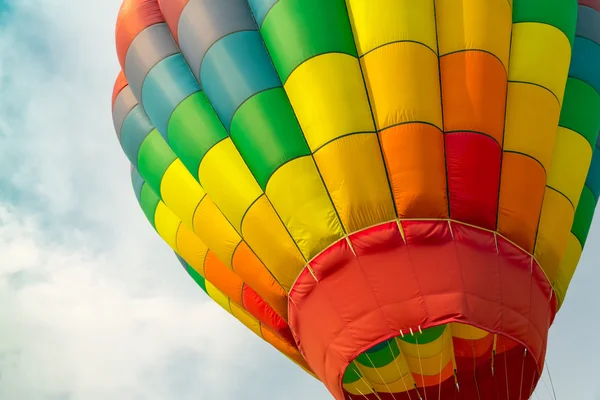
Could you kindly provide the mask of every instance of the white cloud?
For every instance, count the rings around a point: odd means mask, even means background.
[[[120,149],[111,125],[110,102],[113,81],[118,71],[113,31],[120,0],[100,0],[81,2],[62,0],[14,0],[10,17],[0,31],[0,191],[0,399],[14,400],[197,399],[329,399],[323,388],[206,298],[187,275],[148,224],[138,206],[129,183],[128,163]],[[594,399],[596,377],[600,372],[595,334],[600,330],[599,300],[594,297],[599,280],[600,248],[588,249],[567,301],[551,333],[550,361],[558,398]],[[589,243],[600,241],[597,225]]]

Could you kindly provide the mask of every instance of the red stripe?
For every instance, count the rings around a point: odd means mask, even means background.
[[[189,0],[158,0],[159,6],[170,29],[173,37],[178,44],[178,30],[179,22],[181,15],[182,11],[189,2]]]
[[[448,187],[450,198],[450,212],[451,218],[488,229],[495,229],[497,216],[499,181],[500,183],[501,148],[499,144],[490,137],[481,134],[470,132],[457,132],[446,134],[446,157],[448,180]]]
[[[243,288],[243,304],[245,309],[258,320],[271,329],[295,348],[296,346],[295,342],[289,327],[285,321],[249,286],[245,284]]]
[[[579,0],[579,5],[581,5],[589,7],[599,12],[600,12],[600,0]]]
[[[125,67],[125,58],[130,45],[137,35],[147,27],[159,23],[165,22],[164,18],[160,10],[157,0],[124,0],[118,15],[116,26],[116,44],[118,57],[123,70]]]

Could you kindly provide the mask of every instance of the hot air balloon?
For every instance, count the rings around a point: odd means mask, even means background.
[[[119,142],[131,163],[134,191],[146,216],[194,280],[215,302],[326,386],[335,399],[525,399],[531,396],[543,370],[549,329],[564,299],[584,246],[600,192],[600,0],[243,0],[124,0],[116,25],[116,47],[122,71],[115,84],[112,111]]]

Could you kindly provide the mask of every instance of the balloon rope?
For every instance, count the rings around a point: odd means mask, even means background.
[[[525,362],[527,355],[527,348],[525,348],[524,351],[524,353],[522,361],[522,365],[521,374],[520,383],[519,400],[523,399],[522,398],[523,381],[524,375],[524,370]]]
[[[422,362],[420,354],[420,347],[418,339],[416,336],[415,340],[417,347],[417,352],[418,356],[422,382],[424,395],[425,396],[425,400],[427,400],[427,391],[425,387],[424,377],[423,373]],[[414,334],[411,328],[411,335],[415,336],[414,335]],[[419,325],[419,331],[421,331],[421,327]]]
[[[391,395],[393,400],[397,400],[393,393],[389,387],[386,381],[381,375],[378,368],[375,365],[370,358],[368,354],[369,353],[364,353],[371,364],[375,370],[378,376],[385,386],[388,391]]]
[[[554,399],[555,400],[557,399],[554,386],[550,371],[549,364],[546,360],[546,367],[548,374],[551,385],[553,397]]]
[[[395,357],[394,356],[393,350],[389,342],[388,341],[388,346],[392,355],[392,357],[394,357],[394,361],[397,368],[402,381],[406,392],[409,398],[409,400],[412,400],[410,393],[403,374],[402,373],[398,360],[399,357],[403,357],[403,354],[401,349],[399,350],[400,352],[398,357]],[[410,369],[409,372],[405,375],[407,375],[411,374]],[[400,347],[397,342],[396,343],[398,347]],[[395,340],[397,339],[392,339]]]
[[[474,342],[475,341],[471,340],[472,352],[473,356],[474,366],[473,375],[476,389],[478,398],[478,400],[481,400],[481,398],[478,384],[477,379],[477,361],[474,346]]]
[[[507,400],[510,400],[509,386],[508,379],[507,357],[506,354],[506,342],[507,341],[503,340],[504,353],[503,351],[504,360],[505,374],[506,382]]]

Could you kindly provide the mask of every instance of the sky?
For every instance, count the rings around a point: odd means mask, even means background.
[[[181,400],[196,399],[327,400],[331,397],[317,380],[311,378],[210,301],[182,269],[166,244],[155,233],[139,208],[129,181],[129,164],[122,152],[113,129],[110,106],[113,82],[119,70],[114,43],[114,25],[121,0],[0,0],[0,400]],[[600,277],[600,238],[600,220],[598,216],[564,306],[550,332],[548,360],[557,399],[600,400],[600,347],[596,336],[600,329],[600,300],[597,289]],[[549,377],[545,376],[534,399],[552,399]]]

